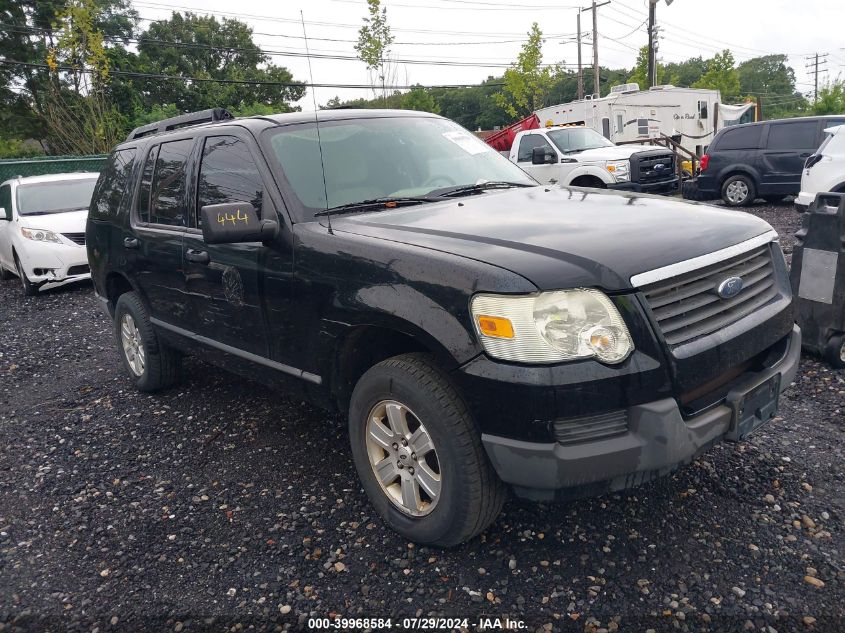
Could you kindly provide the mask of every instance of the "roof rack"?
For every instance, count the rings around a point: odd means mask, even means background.
[[[126,140],[129,141],[155,134],[205,123],[212,123],[234,119],[235,118],[230,112],[223,108],[213,108],[191,113],[185,114],[137,127],[131,131]]]

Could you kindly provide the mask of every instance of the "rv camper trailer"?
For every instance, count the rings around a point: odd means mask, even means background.
[[[592,97],[541,109],[536,112],[541,127],[564,124],[581,123],[592,128],[614,142],[643,141],[663,135],[672,137],[687,150],[700,156],[717,131],[728,125],[755,121],[755,104],[727,105],[721,103],[721,96],[718,90],[683,88],[667,85],[654,86],[648,90],[640,90],[637,83],[613,86],[607,97]]]

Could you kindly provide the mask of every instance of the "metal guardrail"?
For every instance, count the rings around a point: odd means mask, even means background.
[[[19,176],[23,177],[41,175],[75,172],[99,172],[105,164],[107,155],[71,156],[43,156],[14,159],[0,159],[0,182]]]

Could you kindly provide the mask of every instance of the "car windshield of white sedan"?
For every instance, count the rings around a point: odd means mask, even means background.
[[[41,215],[88,209],[97,180],[96,178],[89,178],[24,184],[20,185],[17,190],[18,213],[23,216],[36,215]]]
[[[591,149],[595,149],[603,147],[614,146],[614,144],[600,134],[593,130],[588,128],[570,128],[549,131],[548,135],[557,147],[565,154],[571,154]]]
[[[503,186],[528,186],[538,184],[518,167],[468,131],[453,122],[439,118],[407,117],[376,117],[320,122],[319,136],[313,124],[271,130],[270,144],[286,179],[304,207],[317,210],[388,197],[422,197],[447,188],[497,183]]]

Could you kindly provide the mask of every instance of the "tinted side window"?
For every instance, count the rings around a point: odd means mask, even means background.
[[[196,226],[201,227],[200,211],[203,206],[228,202],[250,202],[256,209],[260,218],[263,198],[263,184],[259,171],[245,142],[233,136],[208,137],[204,143],[198,183],[196,215]]]
[[[151,148],[147,156],[142,173],[138,203],[138,219],[143,223],[148,223],[150,218],[150,190],[154,168],[159,149],[158,145]]]
[[[102,215],[112,215],[117,214],[127,194],[127,190],[130,186],[130,176],[134,162],[136,152],[134,148],[121,150],[112,153],[106,167],[100,176],[93,197],[94,204],[92,210],[96,213]]]
[[[717,145],[714,149],[719,150],[750,149],[758,148],[762,128],[761,124],[745,127],[736,127],[732,129],[727,129],[720,138]]]
[[[5,211],[5,217],[11,220],[12,216],[12,210],[11,189],[10,185],[5,185],[0,188],[0,205]]]
[[[816,144],[816,137],[817,121],[801,121],[797,122],[770,124],[768,140],[768,149],[773,150],[788,150],[807,149],[814,148]]]
[[[542,147],[547,149],[547,151],[554,153],[553,149],[549,142],[542,135],[536,134],[532,134],[521,137],[517,158],[518,162],[532,162],[532,152],[535,147]]]
[[[186,166],[193,144],[193,139],[161,143],[159,150],[152,182],[150,198],[150,223],[174,226],[187,226],[185,210],[186,204]]]

